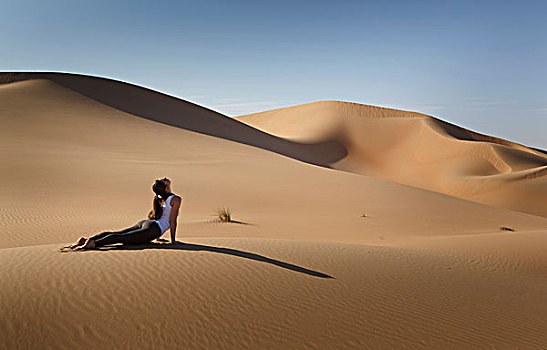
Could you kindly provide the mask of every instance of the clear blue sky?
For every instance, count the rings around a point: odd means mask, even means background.
[[[0,4],[0,71],[59,71],[103,76],[138,84],[182,98],[231,116],[323,100],[337,100],[419,111],[479,132],[490,134],[535,147],[547,149],[547,2],[541,1],[267,1],[115,1],[3,0]]]

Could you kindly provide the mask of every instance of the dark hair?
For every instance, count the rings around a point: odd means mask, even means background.
[[[162,205],[162,200],[166,200],[169,196],[175,194],[166,191],[166,186],[164,180],[170,181],[167,177],[155,180],[152,186],[152,191],[156,194],[153,199],[152,210],[149,212],[148,217],[150,219],[159,219],[162,215],[163,210]]]

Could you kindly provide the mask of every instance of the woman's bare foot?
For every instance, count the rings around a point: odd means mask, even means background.
[[[81,236],[83,237],[81,237],[74,243],[70,245],[69,246],[70,249],[73,249],[79,246],[84,244],[86,240],[85,237]]]
[[[87,239],[84,244],[79,246],[73,249],[76,250],[91,249],[95,248],[95,242],[91,239]]]

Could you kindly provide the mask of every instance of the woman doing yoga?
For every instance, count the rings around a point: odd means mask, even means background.
[[[119,231],[104,231],[89,238],[81,237],[76,242],[68,247],[75,250],[89,249],[115,243],[134,244],[144,244],[149,242],[162,236],[165,231],[171,228],[171,243],[176,244],[175,240],[177,224],[177,219],[181,202],[181,197],[171,192],[171,181],[166,178],[155,180],[152,188],[155,194],[152,210],[148,213],[148,219],[141,220],[133,226]]]

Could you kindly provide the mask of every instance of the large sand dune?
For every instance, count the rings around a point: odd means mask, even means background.
[[[547,285],[544,277],[547,270],[545,206],[535,191],[545,191],[544,153],[494,138],[475,141],[456,141],[458,129],[441,132],[442,122],[424,117],[390,116],[399,112],[376,110],[388,118],[366,115],[360,125],[351,114],[332,113],[346,103],[326,102],[293,107],[290,113],[257,118],[240,118],[258,129],[191,103],[129,84],[96,77],[51,73],[3,74],[0,89],[1,150],[0,215],[0,308],[0,336],[4,348],[210,348],[510,349],[539,349],[547,343]],[[188,244],[179,246],[153,244],[141,247],[121,247],[95,251],[62,253],[57,249],[81,235],[126,227],[145,217],[151,205],[153,178],[170,176],[174,191],[184,197],[177,237]],[[430,179],[438,185],[456,183],[466,195],[492,182],[493,193],[462,200],[415,182],[423,165],[414,157],[426,157],[430,163]],[[239,223],[221,224],[212,220],[217,207],[228,205]],[[408,158],[400,167],[410,180],[388,178],[390,160]],[[489,172],[481,147],[492,147],[501,160]],[[385,137],[358,141],[358,136],[374,125]],[[428,149],[408,129],[413,127],[433,144]],[[347,105],[351,111],[377,111],[370,107]],[[446,163],[449,154],[468,155],[461,157]],[[294,118],[297,109],[303,109],[300,122]],[[414,145],[425,152],[404,151]],[[463,165],[474,165],[472,176]],[[502,226],[513,228],[515,232],[499,230]]]
[[[547,189],[545,177],[547,173],[547,155],[544,151],[528,147],[501,139],[473,132],[424,114],[338,101],[322,101],[313,103],[236,117],[236,119],[275,135],[303,142],[318,142],[325,139],[338,142],[345,149],[347,156],[328,164],[333,168],[376,177],[426,189],[481,203],[547,216]]]

